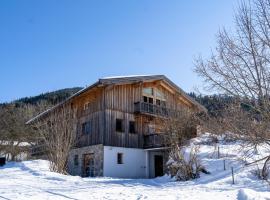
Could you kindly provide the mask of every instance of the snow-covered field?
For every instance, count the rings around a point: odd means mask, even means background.
[[[270,199],[270,186],[256,178],[254,174],[254,170],[257,166],[248,167],[244,167],[244,163],[239,159],[243,156],[238,153],[239,143],[223,143],[219,144],[221,158],[217,159],[217,150],[216,146],[203,143],[207,138],[206,134],[204,136],[193,140],[193,144],[200,146],[200,157],[202,162],[211,173],[210,175],[201,174],[201,178],[192,181],[184,182],[175,182],[170,177],[166,176],[154,179],[126,179],[104,178],[84,178],[72,176],[68,176],[50,172],[48,168],[48,162],[43,160],[26,161],[19,163],[10,162],[5,166],[0,168],[0,199],[88,199],[130,199],[163,199],[167,200],[174,199],[195,199],[206,200],[213,199],[217,200],[232,199],[244,200],[263,199]],[[235,185],[232,184],[231,171],[231,167],[234,167],[235,173]],[[223,160],[225,159],[226,163],[226,169],[224,172]],[[263,150],[261,154],[265,154],[267,150]]]

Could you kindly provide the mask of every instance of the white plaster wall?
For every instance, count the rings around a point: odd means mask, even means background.
[[[146,157],[146,152],[142,149],[128,148],[118,147],[104,146],[104,156],[103,175],[108,177],[129,178],[146,178],[147,174]],[[123,153],[123,164],[117,164],[117,153]]]

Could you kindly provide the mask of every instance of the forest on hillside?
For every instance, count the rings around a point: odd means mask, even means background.
[[[29,152],[29,145],[25,146],[26,143],[31,145],[35,143],[37,138],[32,129],[28,126],[25,123],[34,116],[41,112],[42,112],[53,106],[66,99],[77,92],[83,88],[77,87],[69,88],[58,90],[57,91],[44,93],[33,97],[28,97],[22,98],[12,102],[0,104],[0,152],[4,154],[9,156],[8,159],[11,160],[16,160],[18,155],[22,152]]]

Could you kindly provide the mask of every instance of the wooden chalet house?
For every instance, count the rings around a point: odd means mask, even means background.
[[[68,165],[68,170],[70,174],[84,176],[100,176],[130,178],[150,178],[163,175],[165,167],[166,157],[165,150],[160,127],[156,122],[159,117],[165,118],[174,113],[183,106],[193,110],[201,111],[206,109],[187,95],[187,94],[164,75],[154,75],[152,76],[135,76],[104,78],[80,91],[60,104],[62,105],[70,101],[77,111],[77,133],[80,137],[75,146],[70,153]],[[39,116],[51,111],[47,111]]]

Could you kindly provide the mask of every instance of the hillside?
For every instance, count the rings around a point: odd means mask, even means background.
[[[56,104],[64,100],[77,92],[83,88],[81,87],[74,87],[72,88],[67,88],[51,92],[43,93],[39,95],[31,97],[26,97],[16,100],[15,103],[19,103],[32,104],[34,105],[44,101],[50,104]]]

